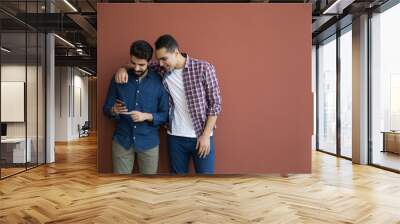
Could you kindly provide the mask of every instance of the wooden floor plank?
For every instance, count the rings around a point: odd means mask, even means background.
[[[180,223],[375,223],[400,223],[400,175],[372,167],[352,164],[351,162],[318,152],[313,152],[313,174],[292,174],[285,178],[280,175],[236,175],[212,177],[174,177],[168,176],[150,177],[119,175],[105,175],[96,173],[96,136],[67,143],[56,143],[56,163],[37,168],[0,181],[0,223]]]

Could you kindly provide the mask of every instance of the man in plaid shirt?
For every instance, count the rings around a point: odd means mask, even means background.
[[[203,174],[214,174],[214,168],[215,153],[214,142],[214,130],[217,118],[221,111],[221,99],[219,86],[214,66],[208,62],[191,58],[186,54],[180,53],[177,41],[170,35],[163,35],[158,38],[155,44],[156,50],[157,64],[153,64],[152,68],[158,71],[163,78],[163,83],[170,97],[168,139],[168,143],[171,172],[179,174],[188,174],[189,158],[193,158],[196,173]],[[131,65],[127,66],[118,70],[115,80],[118,83],[126,83],[128,80],[127,69],[130,69]]]

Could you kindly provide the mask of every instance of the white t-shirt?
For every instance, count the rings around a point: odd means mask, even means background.
[[[184,88],[183,77],[183,69],[174,69],[171,73],[166,79],[166,81],[170,93],[174,103],[174,107],[172,123],[171,129],[168,134],[176,136],[186,137],[193,138],[197,138],[193,125],[191,117],[189,110],[186,96]]]

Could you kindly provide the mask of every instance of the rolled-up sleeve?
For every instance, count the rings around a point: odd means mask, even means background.
[[[220,114],[222,110],[222,104],[221,106],[222,101],[219,84],[218,81],[215,68],[213,65],[208,63],[205,67],[205,78],[206,98],[208,107],[207,108],[206,112],[207,116],[216,116]]]

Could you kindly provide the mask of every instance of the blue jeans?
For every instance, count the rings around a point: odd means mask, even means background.
[[[214,148],[214,136],[210,137],[210,153],[204,158],[200,158],[197,151],[196,146],[197,142],[197,138],[192,138],[168,135],[167,142],[168,140],[169,157],[170,161],[170,169],[172,173],[181,174],[188,174],[189,163],[190,157],[193,160],[196,173],[199,174],[214,174],[215,149]]]

